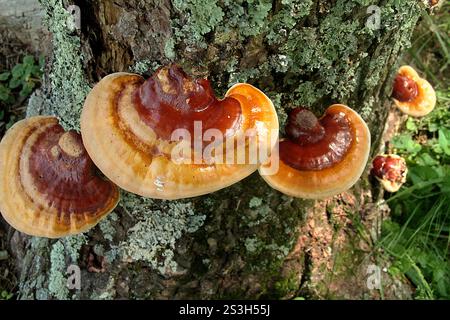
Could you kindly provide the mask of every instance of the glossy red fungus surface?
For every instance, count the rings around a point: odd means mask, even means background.
[[[313,113],[303,108],[295,108],[289,115],[286,131],[288,139],[280,142],[280,159],[290,166],[298,170],[321,170],[332,166],[342,160],[352,144],[354,135],[351,125],[344,113],[329,111],[321,118],[317,119]]]
[[[409,102],[413,100],[417,97],[418,93],[418,87],[416,82],[408,77],[403,75],[397,75],[394,81],[392,97],[402,102]]]
[[[372,163],[373,167],[371,173],[378,178],[382,180],[386,180],[395,183],[404,183],[405,173],[407,169],[406,163],[404,159],[398,156],[384,155],[380,155],[375,157]]]
[[[81,135],[74,131],[65,132],[60,124],[56,124],[39,135],[32,149],[29,161],[29,170],[37,190],[47,198],[48,206],[57,209],[59,215],[64,215],[64,219],[70,219],[69,214],[84,214],[91,211],[93,215],[114,197],[117,191],[110,182],[102,179],[96,172],[96,168],[83,146]]]
[[[194,130],[194,121],[202,121],[202,133],[211,128],[220,130],[224,134],[232,135],[240,128],[242,110],[239,102],[231,97],[227,97],[222,100],[217,99],[208,79],[191,79],[178,65],[172,65],[160,69],[140,86],[135,96],[135,105],[142,120],[153,129],[160,138],[170,140],[172,133],[177,129],[187,129],[193,138]]]

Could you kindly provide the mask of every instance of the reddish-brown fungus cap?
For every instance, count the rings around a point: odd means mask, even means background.
[[[8,130],[0,145],[0,210],[5,220],[18,230],[30,235],[54,238],[75,234],[85,231],[95,225],[101,219],[116,207],[119,197],[118,188],[110,182],[103,179],[96,174],[96,169],[83,146],[80,135],[73,131],[65,132],[55,117],[33,117],[20,121]]]
[[[364,170],[368,159],[370,148],[370,133],[366,124],[358,114],[346,106],[337,104],[329,107],[321,118],[317,119],[310,111],[300,108],[295,109],[290,113],[286,130],[287,138],[280,141],[278,153],[273,152],[271,162],[260,167],[260,172],[265,180],[274,188],[288,195],[303,198],[319,199],[335,195],[348,189],[358,180]],[[279,168],[275,174],[269,173],[267,168],[274,168],[274,162],[278,162]]]
[[[278,119],[272,103],[266,95],[256,88],[248,84],[237,84],[230,88],[222,100],[216,98],[208,80],[204,79],[192,79],[175,64],[160,69],[147,80],[136,74],[117,73],[107,76],[96,85],[87,97],[81,119],[81,131],[86,148],[93,160],[104,174],[123,189],[147,197],[166,199],[186,198],[209,193],[228,186],[242,179],[257,170],[258,164],[249,161],[228,163],[209,162],[201,157],[200,161],[192,161],[192,157],[199,154],[198,150],[192,150],[191,157],[182,163],[173,161],[173,152],[180,144],[172,139],[174,131],[183,129],[191,135],[191,143],[196,135],[204,135],[210,128],[229,139],[236,140],[243,136],[248,129],[254,129],[257,139],[265,141],[259,146],[266,149],[268,156],[277,139],[268,139],[265,134],[278,129]],[[209,142],[201,141],[201,153]],[[201,124],[201,130],[195,131],[195,123]],[[246,154],[249,147],[245,142]]]
[[[406,163],[405,159],[397,155],[393,154],[389,154],[387,155],[379,155],[375,157],[372,163],[372,168],[371,172],[380,182],[385,190],[389,192],[395,192],[399,190],[402,185],[406,182],[407,172],[408,172]]]
[[[392,96],[397,107],[406,114],[416,117],[421,117],[426,115],[434,109],[436,102],[436,95],[433,88],[429,82],[419,76],[417,72],[411,66],[402,66],[399,70],[394,80]]]

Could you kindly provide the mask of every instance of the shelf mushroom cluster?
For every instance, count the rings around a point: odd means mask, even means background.
[[[216,98],[208,80],[190,78],[179,66],[171,65],[159,69],[148,79],[129,73],[114,73],[102,79],[91,91],[86,99],[81,118],[81,135],[74,131],[64,131],[55,117],[33,117],[20,121],[11,128],[0,143],[0,210],[7,221],[16,229],[31,235],[55,238],[83,232],[92,227],[116,207],[119,199],[118,187],[141,196],[162,199],[176,199],[198,196],[216,191],[239,181],[258,170],[270,186],[290,196],[316,199],[332,196],[350,188],[360,177],[368,160],[370,145],[370,133],[364,121],[355,111],[344,105],[331,105],[319,120],[311,111],[299,107],[291,112],[286,130],[287,138],[278,143],[278,117],[271,100],[260,90],[248,84],[240,83],[230,88],[223,99]],[[208,147],[204,141],[211,129],[213,133],[207,140],[216,146],[209,159],[204,154]],[[252,143],[257,143],[258,155],[256,162],[248,156],[253,149]],[[270,174],[269,169],[276,161],[279,168]],[[173,133],[180,130],[184,133],[181,140]],[[244,158],[239,160],[239,149],[245,153]],[[174,162],[174,154],[182,156]],[[219,135],[226,139],[216,141]]]
[[[206,194],[234,184],[257,170],[261,160],[252,161],[248,158],[238,162],[238,148],[242,147],[244,154],[249,154],[250,138],[257,142],[262,154],[269,155],[278,140],[266,132],[278,132],[278,118],[271,100],[260,90],[248,84],[240,83],[230,88],[223,99],[216,98],[208,80],[190,78],[176,64],[160,69],[147,80],[136,74],[114,73],[104,78],[95,86],[86,99],[81,118],[81,135],[73,131],[65,132],[55,117],[32,117],[16,123],[7,133],[0,144],[0,210],[5,219],[15,228],[30,235],[55,238],[83,232],[92,227],[116,207],[119,199],[118,187],[143,196],[164,199],[178,199]],[[195,135],[204,135],[211,129],[226,137],[232,144],[218,143],[210,159],[200,158],[200,162],[190,162],[206,149],[203,143],[180,163],[172,161],[174,149],[189,142],[195,142]],[[173,141],[171,134],[178,129],[183,129],[193,137],[191,141]],[[198,133],[195,127],[195,122],[202,124]],[[252,132],[251,137],[245,136],[248,131]],[[100,172],[106,176],[107,180],[100,176]],[[231,154],[232,160],[226,159]]]

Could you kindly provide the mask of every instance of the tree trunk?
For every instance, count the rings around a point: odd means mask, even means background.
[[[84,235],[54,241],[28,237],[16,232],[10,242],[19,262],[20,298],[290,298],[297,296],[317,298],[378,298],[380,290],[370,290],[366,280],[369,265],[386,266],[384,256],[373,249],[381,221],[388,215],[388,207],[380,201],[381,191],[371,186],[366,172],[354,188],[338,196],[322,201],[306,201],[285,196],[271,189],[256,173],[231,187],[209,195],[181,201],[164,201],[145,199],[123,192],[120,206],[101,224]],[[78,128],[81,107],[90,86],[110,72],[132,71],[149,75],[159,66],[172,62],[178,63],[189,73],[196,76],[208,76],[220,97],[233,82],[249,82],[260,88],[274,101],[283,128],[287,110],[296,106],[307,106],[320,115],[331,103],[344,103],[358,111],[369,124],[373,141],[373,153],[378,152],[390,105],[389,100],[392,78],[401,51],[408,45],[412,31],[426,5],[417,0],[389,0],[377,1],[355,0],[314,1],[310,0],[209,0],[115,0],[75,1],[81,12],[81,30],[66,27],[69,15],[65,9],[70,3],[59,0],[41,0],[53,38],[53,55],[49,61],[44,87],[30,99],[28,114],[56,114],[67,128]],[[383,274],[384,295],[393,298],[408,297],[408,287],[398,280]],[[68,290],[66,269],[71,263],[81,267],[81,289]],[[373,12],[368,12],[368,4],[377,4]]]

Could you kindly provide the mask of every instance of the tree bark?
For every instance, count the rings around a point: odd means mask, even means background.
[[[176,62],[192,75],[209,77],[219,97],[232,84],[239,81],[252,83],[268,94],[276,106],[282,129],[288,109],[301,105],[309,107],[319,115],[332,103],[344,103],[361,113],[371,129],[374,153],[378,152],[390,105],[389,99],[392,79],[401,52],[408,44],[413,30],[426,6],[421,0],[390,0],[376,1],[354,0],[317,1],[301,0],[208,1],[202,0],[173,1],[163,0],[98,0],[67,2],[56,0],[41,0],[53,38],[53,55],[49,60],[45,86],[30,100],[29,115],[41,113],[58,115],[67,127],[78,128],[78,119],[86,89],[108,73],[129,70],[149,75],[160,65]],[[382,293],[367,286],[368,265],[388,266],[385,257],[373,248],[381,221],[388,216],[389,209],[381,200],[382,194],[377,186],[371,186],[367,171],[355,187],[335,197],[322,201],[306,201],[285,196],[271,189],[256,173],[231,187],[212,194],[182,201],[147,200],[124,193],[122,202],[113,215],[85,235],[54,241],[27,237],[16,232],[12,238],[12,249],[19,261],[21,298],[291,298],[297,296],[316,298],[378,298]],[[409,297],[409,286],[383,273],[384,296],[395,298]],[[71,263],[81,266],[82,285],[80,290],[68,290],[66,269]],[[64,25],[68,15],[63,9],[75,3],[81,11],[81,30],[71,30]],[[369,3],[377,6],[372,13],[367,11]]]

